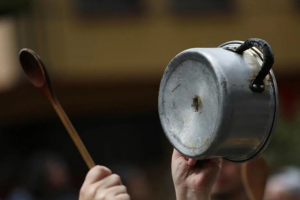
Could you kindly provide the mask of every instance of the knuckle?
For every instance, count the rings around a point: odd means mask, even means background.
[[[105,194],[105,199],[103,200],[109,200],[116,199],[116,197],[114,193],[111,192],[109,193],[106,195]]]
[[[81,188],[80,191],[80,196],[81,198],[79,199],[89,199],[93,197],[94,197],[94,196],[96,192],[95,188],[93,187],[88,187],[86,188]]]
[[[86,195],[84,196],[90,197],[94,197],[96,192],[96,188],[94,187],[88,187],[90,188],[86,189],[84,194]]]
[[[117,183],[121,183],[121,179],[119,175],[115,174],[110,175],[112,176],[113,180]]]
[[[105,200],[106,198],[106,193],[102,192],[97,195],[97,200]]]
[[[85,179],[84,185],[85,184],[90,184],[94,182],[98,181],[111,174],[111,171],[107,168],[103,166],[96,166],[92,168],[88,173]]]
[[[123,197],[125,197],[121,200],[130,200],[130,198],[129,194],[124,194]]]
[[[122,191],[125,193],[127,192],[127,187],[124,185],[122,185],[120,186]]]
[[[100,200],[110,200],[114,199],[114,197],[110,192],[106,192],[104,193],[103,194],[103,199]]]
[[[111,174],[111,170],[110,170],[107,168],[103,166],[97,166],[96,165],[95,170],[98,174]]]

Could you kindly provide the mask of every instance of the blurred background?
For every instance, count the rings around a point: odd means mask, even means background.
[[[275,55],[274,71],[278,82],[280,98],[280,116],[275,134],[265,154],[273,172],[285,166],[300,166],[300,133],[299,91],[300,87],[300,50],[300,0],[243,0],[102,0],[0,0],[0,199],[21,195],[20,185],[26,185],[34,191],[42,190],[46,195],[49,187],[64,189],[59,194],[61,199],[76,199],[80,188],[88,169],[56,114],[43,94],[32,86],[26,78],[19,64],[18,55],[21,48],[27,47],[32,49],[40,55],[47,67],[57,96],[96,163],[110,167],[115,172],[120,174],[126,184],[133,188],[141,188],[132,192],[135,199],[147,199],[150,193],[150,199],[175,199],[170,172],[170,159],[172,148],[162,132],[157,110],[158,91],[161,77],[169,61],[178,53],[185,49],[195,47],[214,47],[231,40],[245,40],[252,37],[262,38],[270,43]],[[50,177],[60,177],[54,180]]]

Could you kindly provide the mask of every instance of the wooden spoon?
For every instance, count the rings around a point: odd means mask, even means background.
[[[262,156],[261,156],[242,164],[242,171],[241,169],[242,176],[242,180],[245,187],[245,189],[250,200],[263,200],[265,187],[266,185],[268,174],[268,166],[265,160]]]
[[[95,164],[88,152],[79,136],[73,126],[57,99],[55,94],[52,88],[50,80],[48,74],[44,65],[42,61],[38,55],[33,51],[29,49],[25,48],[20,51],[19,59],[22,67],[25,73],[32,84],[43,92],[50,102],[67,130],[72,139],[82,156],[86,163],[90,169],[95,166]]]

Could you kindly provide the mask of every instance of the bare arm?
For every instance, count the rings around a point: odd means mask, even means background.
[[[221,167],[221,158],[216,158],[207,160],[197,161],[189,158],[189,159],[185,157],[181,154],[174,148],[172,159],[172,175],[176,193],[177,200],[209,200],[211,191],[214,183],[219,175]]]

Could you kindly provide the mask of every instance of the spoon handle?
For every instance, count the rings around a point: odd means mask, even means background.
[[[80,153],[86,163],[89,168],[90,169],[94,167],[95,165],[95,164],[89,153],[79,136],[69,119],[58,101],[56,98],[50,97],[46,94],[47,97],[51,103],[54,109],[64,125],[72,139]]]

